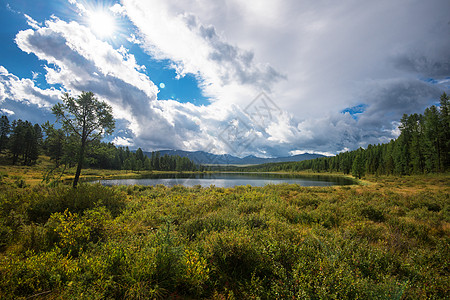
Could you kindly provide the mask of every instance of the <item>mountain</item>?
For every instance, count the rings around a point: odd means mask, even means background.
[[[221,155],[217,155],[210,153],[202,151],[197,151],[169,150],[160,150],[159,152],[161,156],[166,155],[177,155],[182,157],[186,157],[193,161],[197,164],[211,165],[253,165],[266,163],[279,162],[290,162],[307,160],[325,157],[324,155],[316,154],[311,154],[307,153],[291,156],[286,157],[270,158],[262,158],[251,155],[241,158],[227,154]],[[151,152],[144,152],[145,155],[151,157]]]

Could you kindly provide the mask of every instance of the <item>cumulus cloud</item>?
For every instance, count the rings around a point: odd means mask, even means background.
[[[428,106],[435,103],[444,89],[438,85],[432,84],[416,79],[410,79],[398,78],[382,81],[377,81],[373,83],[371,87],[367,89],[364,101],[370,104],[366,110],[361,116],[359,120],[358,125],[368,132],[374,131],[382,134],[386,132],[390,132],[395,126],[394,122],[399,120],[403,114],[409,114],[417,112],[422,112]]]
[[[397,122],[403,113],[420,112],[439,97],[440,92],[448,90],[449,60],[447,1],[434,0],[430,2],[412,0],[366,2],[342,1],[336,6],[322,1],[257,1],[222,0],[214,2],[203,0],[169,1],[155,0],[147,1],[123,0],[121,5],[115,4],[111,9],[115,14],[129,18],[136,28],[126,34],[128,41],[140,47],[154,59],[162,59],[170,61],[179,78],[192,73],[197,79],[203,94],[212,101],[207,107],[158,98],[158,88],[145,73],[145,66],[139,65],[131,52],[123,46],[115,48],[106,42],[100,40],[86,27],[75,22],[67,22],[55,17],[41,24],[27,17],[31,29],[19,32],[15,40],[19,48],[47,62],[44,79],[50,84],[60,84],[64,89],[76,94],[84,90],[92,91],[113,106],[118,125],[114,142],[118,145],[141,147],[146,150],[163,149],[201,150],[238,155],[280,156],[311,151],[319,153],[336,153],[372,143],[385,142],[398,135]],[[46,108],[56,101],[58,91],[37,89],[32,80],[15,77],[3,68],[0,72],[0,102],[13,99]],[[262,124],[248,107],[262,90],[277,108],[277,114],[262,114]],[[83,14],[87,9],[77,0],[68,0]],[[351,114],[356,107],[363,107],[356,117]]]
[[[150,107],[150,102],[156,100],[157,88],[146,75],[139,72],[142,66],[137,65],[134,56],[126,52],[113,49],[110,45],[97,39],[88,28],[74,22],[68,23],[56,18],[46,22],[46,26],[36,30],[31,29],[19,32],[16,38],[16,42],[21,49],[28,53],[34,53],[38,58],[56,66],[55,68],[46,66],[46,81],[51,84],[62,84],[67,90],[77,94],[84,90],[94,91],[101,98],[109,102],[115,109],[116,117],[128,119],[135,134],[139,134],[143,129],[139,120],[146,114],[150,119],[154,114]]]
[[[53,18],[36,30],[31,29],[19,32],[16,38],[16,43],[23,51],[33,54],[55,67],[45,66],[45,78],[49,84],[60,84],[68,91],[77,94],[84,90],[91,90],[101,99],[111,104],[116,117],[128,121],[120,123],[118,132],[123,136],[117,136],[113,141],[120,145],[138,145],[147,150],[164,148],[187,149],[192,150],[205,149],[214,144],[214,150],[223,153],[233,150],[234,145],[239,144],[240,140],[229,140],[229,136],[225,137],[217,134],[229,130],[229,125],[238,116],[246,120],[240,124],[249,132],[243,133],[248,136],[258,131],[251,126],[251,121],[239,107],[226,105],[195,106],[189,103],[181,103],[171,100],[157,100],[158,89],[142,71],[142,67],[137,64],[133,55],[125,48],[114,49],[108,44],[97,39],[88,28],[74,22],[68,23],[57,18]],[[257,137],[264,136],[259,131]]]
[[[119,122],[118,132],[124,136],[118,136],[113,140],[119,145],[138,145],[147,150],[163,148],[191,149],[205,146],[214,139],[211,135],[222,119],[232,115],[228,113],[218,113],[217,109],[212,107],[197,107],[189,103],[183,104],[169,100],[157,100],[158,89],[142,71],[142,67],[136,64],[135,57],[122,47],[115,49],[108,44],[99,40],[91,33],[89,29],[74,22],[68,23],[56,18],[46,22],[44,27],[34,30],[30,29],[17,33],[16,43],[23,51],[34,54],[40,59],[56,67],[45,66],[46,73],[45,77],[47,82],[51,84],[60,84],[67,90],[74,94],[78,94],[84,90],[92,91],[101,99],[111,104],[116,117],[127,122]]]
[[[53,88],[47,89],[41,89],[35,86],[34,82],[29,79],[21,79],[14,75],[8,72],[8,70],[2,66],[0,66],[0,104],[7,99],[23,103],[27,105],[34,105],[40,108],[48,108],[59,101],[59,99],[61,92]]]
[[[132,146],[134,145],[132,139],[124,137],[115,137],[112,141],[116,146],[123,147]]]
[[[430,105],[448,85],[449,70],[448,19],[446,12],[449,7],[447,1],[381,1],[370,3],[359,3],[344,1],[332,6],[325,2],[309,1],[262,1],[257,3],[229,0],[218,1],[213,4],[205,0],[192,0],[171,2],[151,1],[144,3],[133,0],[126,0],[122,2],[128,15],[143,35],[145,48],[154,56],[173,60],[179,73],[188,72],[210,79],[211,84],[201,88],[221,104],[230,103],[246,106],[250,93],[258,94],[244,84],[251,81],[260,91],[265,88],[260,82],[266,82],[272,92],[270,96],[282,110],[290,112],[275,122],[267,125],[262,133],[261,143],[256,139],[251,149],[258,153],[280,154],[295,149],[314,149],[333,153],[373,143],[385,142],[397,136],[396,123],[403,113],[421,112],[425,106]],[[341,112],[358,105],[368,108],[359,114],[357,120]],[[421,81],[424,76],[440,79],[433,83]],[[245,68],[247,58],[257,75]],[[270,62],[270,68],[264,69],[256,62]],[[214,66],[215,62],[226,66],[226,73]],[[270,70],[277,70],[273,78]],[[209,86],[215,90],[210,94]],[[255,49],[247,52],[241,49]],[[211,69],[215,74],[208,75]]]
[[[245,50],[228,42],[217,33],[213,25],[203,24],[197,16],[187,11],[177,12],[172,10],[169,3],[162,1],[150,1],[144,2],[140,1],[127,0],[122,3],[124,8],[131,21],[135,24],[139,31],[143,41],[142,47],[156,59],[170,59],[179,76],[183,76],[188,73],[194,74],[202,83],[202,88],[205,95],[216,101],[227,99],[228,103],[237,103],[244,97],[251,97],[257,92],[262,90],[269,91],[273,84],[284,77],[270,65],[256,62],[252,51]]]

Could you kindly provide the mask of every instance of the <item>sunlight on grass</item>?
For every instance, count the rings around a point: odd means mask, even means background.
[[[200,187],[130,186],[104,187],[97,184],[82,184],[75,190],[69,186],[21,185],[19,179],[38,172],[39,168],[8,167],[3,169],[0,184],[0,298],[5,299],[25,298],[47,291],[52,298],[155,298],[221,299],[350,298],[409,299],[440,298],[449,291],[448,274],[450,224],[449,175],[437,175],[402,177],[365,177],[372,185],[332,187],[303,187],[296,185],[270,185],[263,187],[242,186],[233,188]],[[112,176],[118,173],[102,170],[88,170],[88,176]],[[6,175],[5,171],[14,171],[16,175]]]

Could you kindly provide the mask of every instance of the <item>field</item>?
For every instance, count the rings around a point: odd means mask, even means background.
[[[90,184],[83,184],[75,190],[66,185],[45,185],[38,182],[39,170],[4,167],[0,183],[0,298],[5,299],[225,299],[433,299],[446,298],[450,291],[450,175],[365,177],[363,185],[341,187],[309,188],[292,185],[269,185],[265,187],[205,188],[124,186],[111,188]],[[107,171],[93,171],[99,176]]]

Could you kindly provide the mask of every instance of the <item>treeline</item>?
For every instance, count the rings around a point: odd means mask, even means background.
[[[450,170],[450,133],[449,96],[444,92],[440,98],[439,107],[433,105],[425,110],[423,114],[403,115],[399,128],[401,132],[400,137],[385,144],[370,145],[365,149],[360,148],[354,151],[341,153],[333,157],[328,157],[311,160],[296,162],[266,164],[243,168],[247,171],[296,171],[311,170],[315,172],[340,172],[361,178],[365,174],[388,175],[392,174],[404,175],[445,172]]]
[[[161,156],[159,152],[152,152],[150,157],[144,154],[140,147],[136,152],[130,151],[128,147],[116,147],[110,143],[95,142],[90,148],[87,154],[86,160],[90,167],[106,169],[129,170],[137,171],[146,170],[171,171],[202,171],[203,167],[197,165],[186,157],[163,155]]]
[[[16,120],[10,123],[7,116],[1,116],[0,121],[0,153],[4,153],[11,158],[11,164],[33,165],[36,162],[40,154],[44,154],[50,157],[56,166],[65,165],[71,167],[76,165],[79,148],[78,141],[74,136],[69,134],[62,128],[58,129],[48,122],[42,125],[32,123],[28,121]],[[135,152],[130,151],[128,147],[117,147],[113,144],[98,141],[94,141],[89,145],[84,162],[85,167],[120,170],[131,170],[136,171],[147,170],[170,171],[195,171],[204,169],[185,157],[164,155],[162,157],[159,152],[152,152],[151,157],[146,156],[140,148]]]
[[[33,124],[27,121],[18,120],[13,121],[11,124],[6,116],[2,116],[0,119],[0,151],[9,150],[11,155],[13,164],[21,163],[25,165],[30,165],[36,162],[39,155],[43,137],[42,128],[37,124]]]

